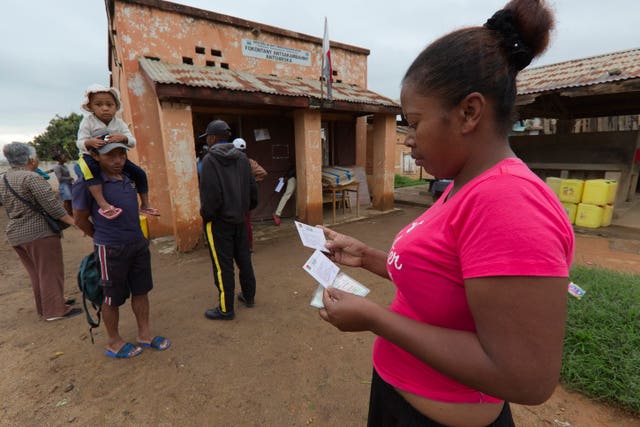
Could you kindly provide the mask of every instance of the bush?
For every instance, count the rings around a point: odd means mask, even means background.
[[[421,185],[426,183],[426,181],[419,179],[414,179],[406,176],[395,174],[394,179],[394,188],[397,188],[410,186]]]

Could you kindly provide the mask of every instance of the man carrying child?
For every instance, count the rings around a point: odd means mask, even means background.
[[[140,226],[136,189],[129,177],[123,172],[129,146],[122,142],[109,142],[97,149],[92,149],[91,156],[100,166],[99,176],[105,198],[123,208],[118,218],[108,218],[98,213],[100,208],[89,190],[89,183],[82,179],[77,180],[72,187],[74,217],[78,227],[93,238],[95,255],[101,270],[101,284],[104,288],[104,300],[102,306],[103,317],[108,336],[106,355],[115,358],[130,358],[139,354],[143,347],[164,350],[171,345],[169,340],[161,336],[152,337],[149,328],[149,306],[148,293],[153,287],[150,258],[149,245],[142,232]],[[118,328],[119,318],[119,307],[124,304],[131,293],[131,304],[137,323],[137,345],[127,342],[120,336]]]

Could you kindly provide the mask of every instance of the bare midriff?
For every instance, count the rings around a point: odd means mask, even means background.
[[[442,402],[429,399],[395,388],[401,394],[408,403],[418,411],[432,420],[445,425],[454,427],[484,427],[492,423],[498,416],[502,410],[504,402],[494,403],[454,403]]]

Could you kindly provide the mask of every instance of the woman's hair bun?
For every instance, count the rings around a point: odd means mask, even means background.
[[[502,45],[509,62],[518,71],[526,67],[534,57],[542,53],[548,45],[550,32],[554,25],[553,15],[543,0],[513,0],[502,9],[497,12],[484,24],[485,28],[498,32],[502,40]]]
[[[515,25],[513,15],[513,11],[508,9],[502,9],[494,14],[484,25],[487,29],[497,31],[502,36],[502,45],[510,63],[519,71],[525,68],[532,61],[533,57],[531,50],[522,40],[520,35]]]

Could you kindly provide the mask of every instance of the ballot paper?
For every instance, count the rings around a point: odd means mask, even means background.
[[[312,226],[296,221],[294,221],[303,245],[307,247],[325,252],[330,252],[325,246],[326,240],[323,230],[320,228]]]
[[[325,288],[331,286],[334,282],[339,272],[339,267],[335,264],[318,250],[316,249],[310,258],[303,264],[303,269],[308,273]]]
[[[303,266],[303,269],[313,277],[320,285],[315,291],[310,304],[315,307],[319,308],[323,308],[322,299],[323,288],[331,287],[364,297],[371,291],[363,285],[344,273],[339,271],[339,267],[317,249],[312,255]]]
[[[339,272],[331,286],[338,289],[363,297],[365,297],[370,291],[369,289],[354,279],[342,272]],[[317,308],[324,308],[322,300],[324,287],[320,284],[313,294],[310,305]]]

